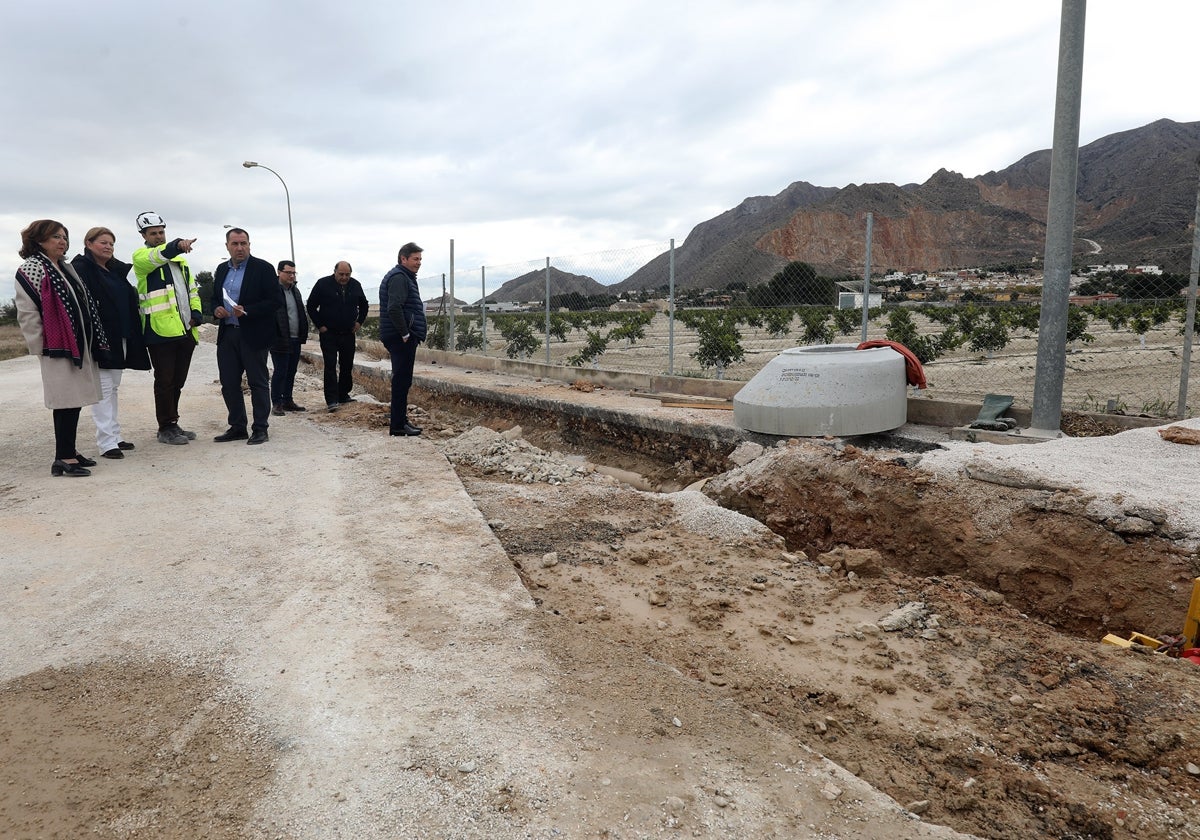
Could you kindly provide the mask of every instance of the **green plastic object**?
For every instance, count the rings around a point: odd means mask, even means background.
[[[976,419],[968,428],[997,431],[1008,431],[1016,427],[1016,420],[1000,417],[1013,405],[1014,399],[1011,395],[986,394],[981,409]]]

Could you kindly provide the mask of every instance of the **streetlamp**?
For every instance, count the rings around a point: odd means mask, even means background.
[[[282,177],[272,169],[255,161],[243,161],[243,168],[263,168],[270,172],[278,178],[283,186],[285,191],[285,199],[287,203],[287,207],[289,234],[289,241],[291,252],[291,257],[293,264],[295,261],[294,244],[290,206],[290,195],[286,183]]]

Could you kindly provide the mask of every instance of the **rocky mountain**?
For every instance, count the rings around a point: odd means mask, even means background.
[[[498,302],[518,302],[543,301],[546,296],[546,269],[534,270],[505,282],[496,290],[487,294],[487,300]],[[566,272],[551,266],[550,271],[550,288],[551,296],[573,293],[578,293],[587,296],[605,293],[610,290],[591,277]]]
[[[920,185],[867,184],[828,189],[798,181],[776,196],[748,198],[735,208],[696,226],[676,252],[676,288],[721,288],[736,280],[752,286],[765,282],[788,261],[807,261],[824,274],[861,274],[865,260],[865,217],[873,212],[872,269],[928,270],[1009,264],[1036,266],[1043,259],[1051,151],[1044,149],[1024,157],[1006,169],[970,178],[942,169]],[[1080,262],[1154,264],[1185,274],[1189,267],[1200,141],[1200,122],[1182,123],[1161,119],[1144,127],[1103,137],[1080,148],[1075,250]],[[668,255],[659,256],[613,288],[622,291],[663,286],[667,283]]]
[[[468,306],[467,302],[457,298],[452,298],[448,292],[439,296],[424,300],[423,302],[426,312],[448,312],[452,304],[457,310]]]
[[[799,211],[828,201],[840,191],[836,188],[820,187],[799,180],[775,196],[756,196],[745,199],[738,206],[696,226],[675,253],[676,282],[679,288],[721,288],[745,275],[769,278],[788,262],[785,257],[756,245],[765,232],[782,226]],[[669,280],[669,254],[663,253],[612,289],[620,291],[665,287]]]

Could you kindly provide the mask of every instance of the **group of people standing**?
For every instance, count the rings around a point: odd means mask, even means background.
[[[199,289],[184,255],[191,252],[195,239],[178,238],[167,241],[165,221],[150,210],[137,216],[136,224],[145,243],[133,253],[132,266],[113,257],[116,235],[107,227],[94,227],[86,233],[84,250],[68,262],[69,233],[63,224],[49,219],[34,221],[21,234],[21,265],[15,274],[18,322],[29,352],[39,357],[45,404],[52,411],[55,442],[52,476],[88,476],[97,462],[79,452],[76,435],[82,406],[92,406],[100,457],[119,460],[136,447],[122,437],[117,407],[123,369],[152,369],[158,443],[187,445],[197,434],[179,427],[179,404],[203,318]],[[215,443],[243,440],[252,445],[268,442],[269,415],[305,410],[294,401],[293,388],[302,345],[307,339],[310,321],[318,330],[324,363],[324,393],[328,411],[350,401],[355,340],[369,311],[366,298],[348,263],[339,261],[332,275],[318,281],[306,305],[296,287],[296,266],[288,259],[276,267],[250,254],[249,234],[239,227],[226,230],[227,260],[215,269],[212,314],[218,320],[217,361],[221,391],[227,410],[228,430],[214,437]],[[381,288],[381,338],[393,357],[391,435],[416,435],[422,431],[407,421],[407,401],[416,347],[426,336],[424,309],[416,279],[422,249],[410,242],[400,250],[399,264],[385,275]],[[248,418],[242,391],[243,374],[250,388],[252,414]],[[388,287],[397,277],[404,283],[388,300]],[[268,377],[267,354],[271,355],[275,372]],[[127,278],[134,272],[137,291]]]

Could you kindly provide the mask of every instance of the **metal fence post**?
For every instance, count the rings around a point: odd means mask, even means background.
[[[863,285],[862,316],[861,325],[861,342],[866,342],[868,333],[870,300],[869,294],[870,290],[873,226],[873,213],[869,211],[866,215],[866,232],[865,263]]]
[[[1186,417],[1186,406],[1190,368],[1190,363],[1194,331],[1198,278],[1200,274],[1200,180],[1199,178],[1193,225],[1193,239],[1187,299],[1179,394],[1176,415],[1181,420]]]
[[[1031,428],[1050,434],[1060,434],[1071,265],[1077,184],[1080,111],[1086,7],[1086,0],[1062,0],[1058,70],[1043,282]]]
[[[545,356],[547,365],[551,364],[550,345],[550,258],[546,256],[545,283],[545,323],[546,351]]]
[[[454,239],[450,238],[449,287],[449,306],[448,339],[447,349],[453,352],[456,348],[455,323],[455,287],[454,256]]]
[[[668,375],[674,375],[674,368],[673,364],[674,354],[675,299],[674,289],[675,277],[675,240],[671,237],[669,247],[669,281],[668,304]]]
[[[480,304],[481,310],[481,325],[482,345],[481,349],[482,355],[487,355],[487,320],[486,287],[486,270],[485,266],[481,266],[481,300]]]

